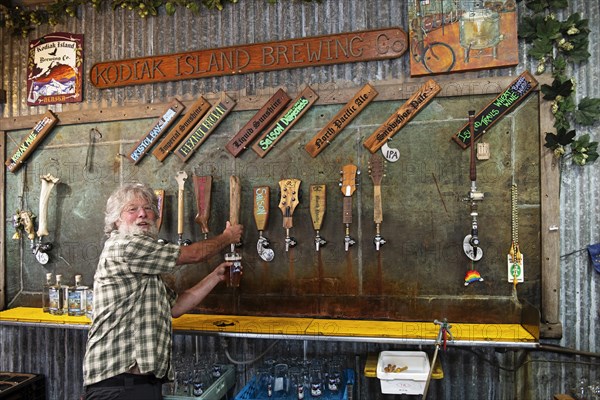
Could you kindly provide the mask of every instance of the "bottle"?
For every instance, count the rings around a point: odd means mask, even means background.
[[[49,288],[49,313],[55,315],[63,315],[64,291],[63,286],[61,282],[62,278],[62,275],[58,274],[56,276],[56,283]]]
[[[62,284],[63,294],[63,311],[62,315],[68,315],[68,307],[69,309],[68,300],[69,290],[70,286],[67,284]]]
[[[52,273],[46,273],[46,281],[43,286],[42,291],[42,304],[43,312],[48,313],[49,311],[49,290],[52,285]]]
[[[68,316],[81,316],[85,315],[86,311],[86,294],[87,286],[82,285],[81,280],[81,275],[75,275],[75,285],[68,288]]]
[[[92,319],[93,311],[93,298],[94,294],[93,289],[88,287],[86,290],[86,295],[85,293],[86,299],[86,305],[85,310],[86,308],[85,315],[90,319]]]

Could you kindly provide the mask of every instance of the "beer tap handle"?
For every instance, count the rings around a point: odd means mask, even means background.
[[[185,240],[183,239],[184,227],[184,198],[185,182],[188,176],[185,171],[179,171],[175,177],[178,184],[178,241],[178,245],[188,245],[192,243],[189,239]]]
[[[376,250],[379,251],[381,246],[386,243],[380,233],[380,226],[383,221],[383,213],[381,189],[381,181],[384,176],[384,159],[379,153],[373,153],[369,162],[369,174],[373,182],[373,188],[374,194],[373,198],[374,206],[374,221],[376,225],[376,234],[374,240]]]
[[[259,238],[257,244],[257,251],[262,260],[269,262],[272,261],[274,257],[274,251],[269,248],[269,240],[263,236],[263,231],[266,230],[269,217],[270,191],[270,187],[266,186],[262,186],[253,188],[254,198],[254,217],[255,223],[259,232]]]
[[[279,207],[282,212],[283,218],[283,226],[286,230],[285,247],[287,252],[292,247],[296,246],[297,244],[296,240],[289,235],[289,231],[293,226],[293,213],[297,205],[299,204],[300,188],[301,181],[297,179],[286,179],[279,181],[280,191],[280,198]]]
[[[315,184],[310,186],[310,190],[309,194],[310,200],[310,211],[313,227],[316,233],[315,240],[315,248],[317,252],[321,249],[319,248],[323,246],[328,242],[320,236],[320,232],[326,208],[326,184]]]
[[[232,225],[239,224],[239,218],[241,202],[241,186],[239,177],[232,175],[230,178],[230,210],[229,221]],[[242,256],[236,250],[236,244],[231,244],[230,248],[231,252],[225,255],[225,261],[230,261],[234,264],[229,269],[229,278],[227,281],[227,286],[238,287],[240,283],[241,271],[241,264]]]
[[[230,213],[229,220],[232,225],[239,224],[239,218],[241,203],[241,190],[240,177],[232,175],[230,178]],[[231,245],[235,247],[235,244]]]
[[[342,176],[340,185],[343,196],[343,216],[342,221],[345,225],[345,232],[344,243],[345,251],[348,251],[350,246],[356,243],[350,236],[350,225],[352,222],[352,196],[356,189],[356,177],[359,173],[357,167],[351,164],[348,164],[343,167],[341,172]]]
[[[198,212],[195,218],[195,221],[200,227],[205,239],[208,237],[209,229],[208,222],[210,218],[211,200],[212,176],[201,176],[193,175],[193,181],[196,200]]]

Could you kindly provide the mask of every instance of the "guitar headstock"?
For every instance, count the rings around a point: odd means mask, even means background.
[[[353,196],[352,195],[356,189],[356,184],[357,166],[352,164],[347,165],[343,166],[342,171],[341,186],[341,190],[345,197]]]
[[[186,172],[184,171],[178,171],[177,176],[176,174],[175,178],[178,183],[178,189],[182,191],[184,190],[184,188],[185,182],[188,176]]]
[[[372,180],[374,185],[377,186],[381,185],[381,182],[384,175],[384,160],[382,156],[378,153],[373,153],[370,159],[369,164],[369,174]]]
[[[301,181],[297,179],[287,179],[279,181],[280,191],[281,193],[279,206],[284,216],[291,216],[291,215],[299,202],[299,190]]]

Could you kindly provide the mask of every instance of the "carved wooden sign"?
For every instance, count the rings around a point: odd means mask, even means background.
[[[288,104],[291,99],[283,89],[279,89],[265,104],[226,145],[226,149],[236,158],[242,151],[246,149],[256,136],[277,117],[281,110]]]
[[[281,117],[270,125],[259,139],[251,148],[262,158],[273,148],[276,143],[280,140],[317,100],[319,96],[309,86],[306,87],[288,107],[283,111]]]
[[[393,114],[378,128],[367,138],[363,144],[371,153],[375,152],[382,146],[402,128],[441,91],[441,88],[434,80],[430,79],[423,85]]]
[[[25,138],[14,153],[6,160],[5,164],[10,172],[15,172],[19,169],[41,142],[47,135],[58,121],[58,119],[52,111],[48,110],[43,117],[35,126],[29,134]]]
[[[237,102],[224,92],[222,92],[218,103],[211,108],[192,130],[180,145],[176,148],[175,153],[182,161],[186,162],[198,148],[225,118],[231,111]]]
[[[356,94],[328,123],[323,129],[319,132],[306,144],[305,149],[313,158],[317,156],[359,113],[379,94],[370,84],[366,84]]]
[[[204,50],[97,63],[90,68],[90,81],[96,87],[103,88],[200,78],[297,68],[396,58],[401,56],[408,49],[407,33],[399,28],[362,31],[262,43],[241,45],[221,48]]]
[[[521,75],[510,84],[507,89],[500,94],[474,117],[474,141],[478,139],[507,113],[516,107],[538,84],[537,80],[526,70]],[[456,143],[464,149],[468,148],[471,142],[470,138],[471,134],[468,122],[452,138]]]
[[[178,115],[184,110],[185,106],[176,99],[174,99],[165,113],[161,116],[148,133],[133,146],[128,155],[127,158],[135,164],[137,164],[162,135],[172,124]]]
[[[180,143],[180,142],[185,136],[198,122],[207,112],[210,109],[211,105],[204,97],[200,96],[196,102],[192,105],[179,121],[167,134],[160,143],[153,151],[152,153],[161,163],[166,158],[171,150]]]

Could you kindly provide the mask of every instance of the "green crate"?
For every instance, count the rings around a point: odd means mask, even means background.
[[[235,384],[235,369],[233,365],[223,365],[221,370],[222,374],[216,381],[207,388],[201,396],[186,396],[164,395],[163,400],[187,400],[191,399],[200,400],[221,400]]]

